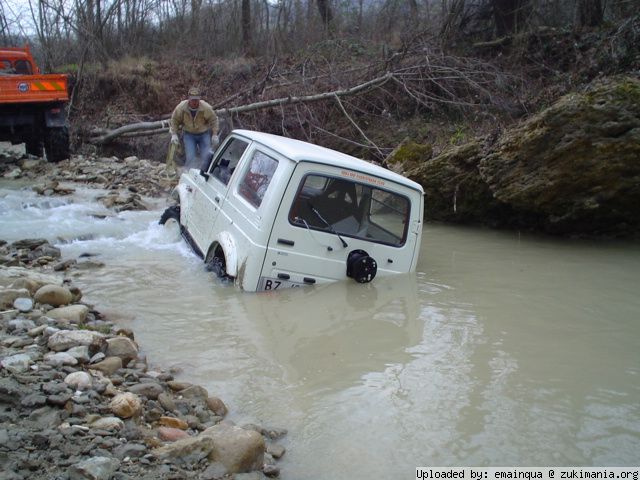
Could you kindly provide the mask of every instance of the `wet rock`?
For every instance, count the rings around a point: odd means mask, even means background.
[[[218,462],[215,462],[210,464],[200,476],[200,480],[218,480],[224,478],[224,476],[228,474],[226,467],[222,464]]]
[[[199,436],[212,438],[214,447],[208,457],[210,461],[218,461],[223,464],[227,468],[229,472],[236,473],[247,472],[261,469],[264,462],[264,455],[265,445],[263,437],[258,433],[254,431],[248,430],[235,426],[222,423],[204,430]]]
[[[197,400],[205,402],[208,398],[208,394],[207,390],[203,387],[195,385],[186,388],[180,391],[180,396],[186,399],[190,399]]]
[[[137,415],[141,412],[142,404],[141,400],[136,394],[129,392],[125,392],[115,396],[110,403],[109,406],[112,412],[120,418],[130,418]]]
[[[275,477],[279,476],[280,472],[280,468],[274,465],[264,465],[263,470],[264,475],[268,477]]]
[[[48,304],[57,307],[67,305],[71,302],[73,297],[70,291],[65,287],[57,285],[46,285],[37,290],[34,296],[35,301],[41,304]],[[51,318],[56,318],[55,316]]]
[[[285,453],[286,451],[284,447],[278,444],[275,444],[271,443],[267,445],[266,452],[271,455],[276,459],[280,459]]]
[[[216,397],[208,397],[206,400],[206,404],[208,408],[218,416],[222,417],[226,416],[228,410],[226,406],[222,400]]]
[[[106,356],[115,356],[121,358],[124,365],[126,365],[137,357],[138,353],[138,347],[131,339],[124,336],[118,336],[118,337],[107,339],[107,345]]]
[[[89,312],[89,307],[79,304],[78,305],[74,305],[55,308],[47,312],[47,316],[62,323],[80,324],[84,323]]]
[[[90,358],[89,351],[89,347],[83,345],[79,346],[70,348],[65,352],[67,353],[75,358],[79,363],[84,364],[89,362]]]
[[[49,337],[47,345],[52,351],[64,351],[76,346],[87,346],[90,353],[100,351],[106,346],[106,340],[104,335],[97,332],[85,330],[62,330],[54,333]]]
[[[104,457],[94,457],[71,466],[69,469],[69,480],[109,480],[119,467],[120,465],[120,461],[114,458]]]
[[[91,369],[100,371],[107,375],[111,375],[121,368],[122,368],[122,361],[120,357],[111,356],[106,358],[102,361],[91,365]]]
[[[150,399],[156,400],[160,394],[164,392],[163,388],[160,384],[153,382],[147,382],[134,385],[128,388],[129,392],[146,397]]]
[[[181,391],[187,388],[192,386],[192,384],[191,383],[176,381],[170,381],[166,383],[168,384],[167,385],[172,391],[177,392]]]
[[[65,377],[64,382],[68,385],[76,390],[81,390],[79,391],[87,390],[92,387],[93,383],[92,377],[86,372],[79,371],[71,373]]]
[[[166,393],[161,393],[158,397],[158,399],[157,399],[160,404],[166,411],[170,412],[174,412],[176,409],[176,405],[171,395],[170,395]]]
[[[33,250],[43,245],[48,244],[48,240],[40,238],[41,239],[22,239],[14,242],[10,245],[14,249],[24,249]]]

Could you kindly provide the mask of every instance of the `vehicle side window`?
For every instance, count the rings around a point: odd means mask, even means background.
[[[224,184],[227,185],[244,152],[248,146],[248,143],[242,140],[233,137],[226,145],[221,153],[210,167],[209,173]]]
[[[10,61],[8,60],[0,60],[0,73],[5,74],[11,74],[15,73],[15,71]]]
[[[28,61],[24,60],[16,60],[14,66],[15,70],[17,74],[26,75],[30,75],[32,72],[31,65]]]
[[[401,246],[406,242],[410,204],[407,197],[368,184],[360,183],[347,179],[311,174],[304,177],[291,207],[288,217],[290,224],[298,227],[331,232],[395,246]]]
[[[244,177],[239,184],[238,189],[239,194],[244,198],[252,205],[257,208],[261,205],[264,196],[278,165],[278,161],[260,151],[256,150],[252,158],[248,169]]]

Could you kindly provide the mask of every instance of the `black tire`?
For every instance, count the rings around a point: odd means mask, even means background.
[[[171,219],[175,220],[180,225],[180,207],[177,205],[166,208],[159,221],[159,224],[165,225],[167,221]]]
[[[25,140],[25,149],[26,153],[34,156],[41,157],[43,156],[43,145],[41,139],[35,135],[26,139]]]
[[[47,128],[45,135],[45,150],[48,162],[58,162],[65,159],[68,159],[70,150],[68,129],[65,127],[56,127],[54,128]]]
[[[211,257],[206,260],[205,265],[205,270],[212,272],[220,279],[226,280],[230,280],[231,278],[226,271],[226,263],[223,251],[218,247],[215,252]]]

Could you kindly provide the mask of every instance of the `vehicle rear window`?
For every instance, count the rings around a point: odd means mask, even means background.
[[[402,246],[406,241],[410,208],[410,203],[407,197],[372,185],[355,182],[351,180],[316,174],[310,174],[303,178],[289,213],[289,223],[298,227],[338,233],[342,235],[395,246]]]
[[[257,208],[261,205],[268,187],[278,166],[278,161],[258,150],[256,150],[253,155],[247,171],[244,177],[239,184],[238,189],[239,194],[244,198],[252,205]]]

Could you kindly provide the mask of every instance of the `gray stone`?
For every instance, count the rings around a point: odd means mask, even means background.
[[[26,396],[21,400],[21,405],[28,408],[41,407],[46,404],[46,396],[36,393],[31,394]]]
[[[163,388],[160,384],[153,382],[147,382],[134,385],[128,388],[128,392],[129,391],[138,395],[144,396],[150,399],[156,400],[160,394],[164,392]]]
[[[180,396],[187,399],[193,399],[197,400],[206,401],[208,397],[208,391],[203,387],[195,385],[186,388],[180,391]]]
[[[15,319],[8,322],[7,326],[7,330],[14,333],[18,333],[27,332],[31,329],[36,327],[36,324],[31,320],[19,319]]]
[[[266,452],[273,456],[275,459],[279,459],[284,455],[286,451],[284,447],[281,445],[271,443],[267,445]]]
[[[200,480],[219,480],[223,478],[228,472],[226,468],[222,463],[218,462],[214,462],[209,465],[199,476]]]
[[[26,354],[18,354],[3,358],[0,362],[0,366],[5,369],[13,373],[23,373],[29,370],[32,360],[30,356]]]
[[[86,372],[80,371],[71,373],[65,377],[64,382],[68,385],[77,390],[86,390],[92,387],[93,382],[91,376]]]
[[[77,359],[78,362],[82,364],[88,363],[90,359],[88,346],[79,346],[75,347],[72,347],[65,352]]]
[[[96,420],[90,423],[89,426],[93,429],[100,429],[110,431],[120,431],[124,426],[124,422],[120,418],[114,417],[104,417]]]
[[[77,346],[89,346],[89,352],[102,350],[106,344],[105,336],[102,334],[97,332],[86,330],[61,330],[54,333],[49,337],[48,346],[52,351],[64,351]]]
[[[21,312],[25,313],[30,312],[33,308],[33,301],[31,298],[25,297],[20,297],[15,299],[13,303],[13,307]]]
[[[77,305],[73,305],[55,308],[47,312],[47,316],[63,324],[80,324],[84,323],[89,312],[89,307],[79,304]]]
[[[114,458],[106,457],[94,457],[72,465],[69,469],[69,480],[109,480],[119,467],[120,465],[120,461]]]
[[[128,458],[139,458],[147,453],[147,447],[144,445],[136,443],[129,443],[116,447],[114,450],[114,455],[121,460]]]
[[[58,352],[54,353],[50,352],[45,355],[44,359],[47,364],[52,366],[57,367],[65,365],[69,365],[73,366],[78,364],[78,360],[67,352]]]
[[[167,393],[161,393],[158,397],[158,401],[160,404],[166,411],[173,412],[176,410],[176,405],[171,395]]]

